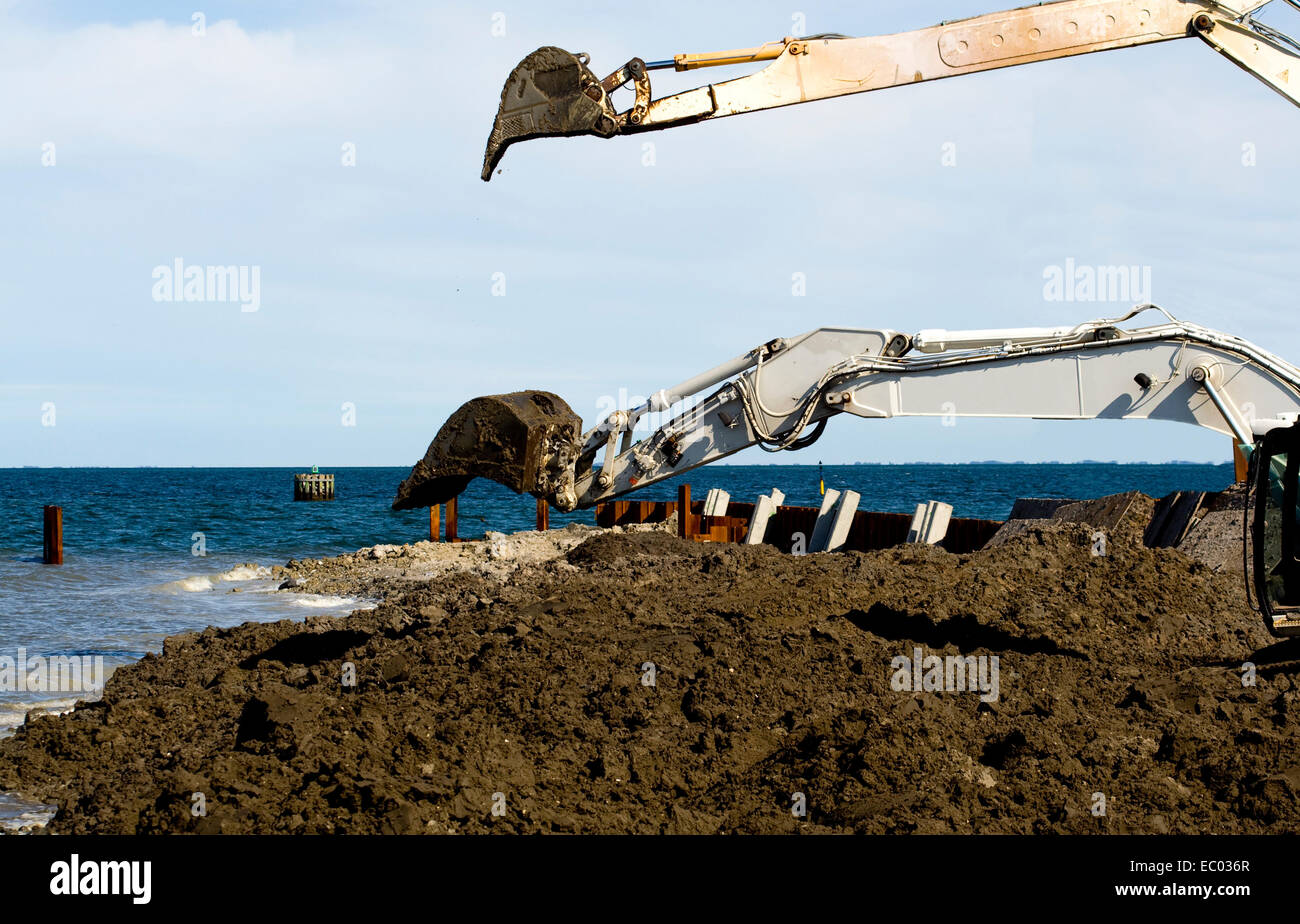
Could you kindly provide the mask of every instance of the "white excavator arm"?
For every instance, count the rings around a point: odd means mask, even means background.
[[[775,339],[676,386],[660,390],[634,408],[616,410],[588,431],[562,398],[546,392],[523,392],[473,399],[451,415],[398,491],[394,509],[430,506],[458,496],[474,477],[487,477],[567,511],[607,501],[758,445],[771,451],[798,450],[814,443],[833,416],[847,415],[870,420],[907,416],[1084,419],[1156,419],[1188,423],[1230,436],[1249,458],[1254,501],[1246,518],[1254,592],[1268,628],[1277,635],[1300,635],[1300,368],[1240,338],[1179,320],[1155,306],[1143,305],[1124,316],[1064,327],[957,331],[924,330],[910,336],[896,331],[823,328],[795,337]],[[1138,327],[1120,326],[1146,312],[1160,313],[1160,323]],[[651,428],[652,415],[672,416],[666,423]]]
[[[925,416],[945,418],[986,417],[1057,419],[1157,419],[1190,423],[1232,436],[1240,445],[1252,446],[1262,434],[1300,418],[1300,369],[1239,338],[1175,319],[1153,306],[1144,306],[1121,318],[1092,321],[1068,328],[959,331],[926,330],[910,336],[891,330],[819,329],[797,337],[774,340],[683,384],[658,392],[638,407],[613,413],[584,435],[576,463],[573,494],[552,499],[560,508],[589,507],[757,445],[774,451],[800,449],[814,442],[830,417],[846,414],[866,419]],[[643,420],[681,404],[686,408],[653,432],[644,433]],[[1161,311],[1163,324],[1126,329],[1118,326],[1145,311]]]
[[[395,510],[438,504],[458,495],[474,477],[488,477],[566,510],[592,506],[757,445],[774,451],[803,448],[816,440],[831,417],[846,414],[868,419],[904,416],[1164,419],[1190,423],[1230,435],[1251,455],[1256,502],[1251,528],[1254,588],[1269,629],[1278,634],[1300,634],[1300,378],[1298,368],[1236,337],[1178,321],[1168,314],[1155,326],[1125,329],[1118,326],[1152,306],[1142,306],[1128,316],[1055,329],[917,332],[826,328],[766,344],[582,431],[582,422],[562,398],[547,392],[523,392],[473,399],[449,418],[396,494]],[[612,137],[1046,60],[1196,37],[1299,106],[1300,43],[1255,16],[1270,0],[1059,0],[893,35],[855,38],[834,34],[792,37],[755,47],[648,62],[635,57],[602,80],[589,69],[590,58],[547,45],[526,57],[508,77],[484,158],[482,178],[489,181],[508,145],[531,138],[582,135]],[[649,72],[761,63],[766,67],[742,77],[655,99]],[[647,417],[685,404],[688,408],[652,431]],[[626,85],[635,91],[632,106],[620,112],[610,97]],[[1300,0],[1280,0],[1299,11]]]
[[[1272,0],[1060,0],[892,35],[855,38],[834,34],[787,38],[759,46],[705,54],[680,54],[669,60],[647,62],[636,57],[602,80],[588,68],[589,58],[549,46],[536,50],[517,66],[505,84],[498,113],[485,153],[482,178],[489,181],[507,146],[528,138],[589,134],[604,137],[660,129],[722,117],[1071,56],[1192,37],[1198,38],[1300,106],[1300,43],[1253,16]],[[678,71],[770,61],[750,75],[654,99],[649,71],[672,68]],[[610,98],[614,90],[631,84],[636,100],[620,113]],[[1286,4],[1300,10],[1300,0],[1282,0]]]

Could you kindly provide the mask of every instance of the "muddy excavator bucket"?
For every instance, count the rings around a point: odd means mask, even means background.
[[[443,503],[460,494],[474,477],[484,477],[498,482],[518,493],[529,492],[564,511],[575,508],[574,471],[581,440],[581,420],[563,399],[544,391],[527,391],[476,398],[461,406],[440,429],[424,456],[400,485],[392,507],[396,510],[425,507]]]
[[[570,136],[586,134],[608,137],[618,133],[616,114],[599,79],[588,69],[585,55],[578,56],[553,46],[544,46],[525,57],[509,76],[502,91],[499,110],[486,148],[481,178],[488,182],[508,146],[518,141],[547,136]]]

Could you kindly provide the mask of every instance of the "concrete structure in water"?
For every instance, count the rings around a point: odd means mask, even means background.
[[[294,501],[302,501],[333,500],[335,496],[334,474],[322,474],[314,471],[310,473],[294,475]]]

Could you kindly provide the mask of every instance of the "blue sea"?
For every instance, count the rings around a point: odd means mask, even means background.
[[[428,538],[428,511],[392,512],[390,502],[408,468],[336,468],[336,500],[293,503],[291,469],[0,469],[0,679],[5,658],[73,656],[101,660],[107,672],[159,649],[165,636],[203,628],[352,611],[368,601],[277,592],[268,569],[291,558],[337,554],[380,543],[408,543]],[[972,464],[712,466],[685,476],[697,498],[715,486],[744,502],[779,487],[790,505],[819,505],[819,478],[830,488],[850,488],[862,494],[862,509],[907,513],[924,500],[951,502],[955,516],[1003,519],[1018,496],[1091,498],[1133,489],[1158,497],[1178,489],[1221,490],[1234,480],[1230,464]],[[460,536],[465,538],[534,528],[535,502],[480,479],[460,499]],[[17,726],[29,710],[64,711],[85,695],[0,688],[0,736]],[[43,505],[64,507],[65,564],[41,565]],[[638,499],[674,499],[678,482],[670,480],[631,495]],[[0,826],[33,810],[0,795]],[[565,515],[552,512],[552,528],[571,522],[595,522],[592,510]]]

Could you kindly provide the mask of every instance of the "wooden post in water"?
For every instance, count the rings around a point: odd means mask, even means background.
[[[429,542],[440,542],[440,505],[431,505],[429,509]]]
[[[63,565],[63,535],[62,510],[60,506],[47,505],[43,509],[44,515],[43,560],[45,564]]]
[[[453,497],[446,504],[447,509],[446,524],[446,542],[453,543],[459,542],[457,530],[458,525],[457,521],[458,517],[458,497]]]
[[[691,538],[690,518],[691,500],[691,491],[689,483],[679,485],[677,508],[679,519],[679,528],[678,533],[680,538],[687,539]]]
[[[549,505],[544,499],[538,498],[536,502],[536,527],[538,531],[547,531],[549,528]]]

